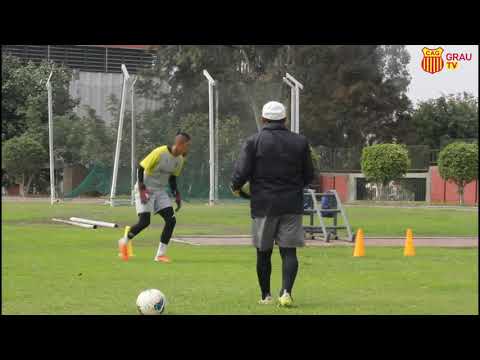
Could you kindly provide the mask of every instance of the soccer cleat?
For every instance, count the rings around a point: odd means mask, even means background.
[[[279,306],[287,307],[291,307],[293,304],[293,300],[289,293],[288,294],[285,290],[282,296],[278,298],[279,304]]]
[[[120,254],[123,260],[126,261],[128,260],[128,248],[127,244],[128,242],[126,238],[124,237],[122,237],[118,242]]]
[[[169,257],[165,255],[161,256],[157,256],[155,257],[155,261],[158,262],[170,263],[171,261]]]
[[[264,299],[260,299],[258,303],[264,305],[269,305],[273,303],[273,298],[269,295],[270,296],[266,296]]]

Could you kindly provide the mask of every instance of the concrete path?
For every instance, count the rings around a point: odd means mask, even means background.
[[[224,236],[190,236],[188,237],[176,237],[171,241],[193,245],[251,245],[251,236],[232,236],[228,237]],[[436,238],[432,237],[414,237],[414,245],[417,247],[427,246],[432,247],[478,247],[478,238],[462,237],[440,237]],[[365,246],[387,246],[400,247],[404,246],[405,238],[374,238],[365,238]],[[331,241],[330,243],[320,240],[306,240],[306,246],[353,246],[353,243],[345,241]]]

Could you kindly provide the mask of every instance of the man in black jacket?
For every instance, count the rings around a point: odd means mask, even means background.
[[[247,139],[243,146],[233,174],[231,187],[233,193],[239,196],[245,196],[241,189],[248,181],[250,185],[253,246],[257,247],[257,273],[262,295],[260,304],[269,304],[273,302],[270,290],[271,258],[274,242],[278,244],[282,260],[282,287],[278,301],[281,306],[291,306],[293,302],[291,295],[293,286],[298,270],[298,262],[295,248],[304,246],[304,235],[302,219],[303,213],[303,189],[313,181],[313,166],[309,144],[305,137],[291,132],[285,127],[286,117],[286,111],[284,106],[280,103],[272,101],[265,105],[262,112],[263,130]]]

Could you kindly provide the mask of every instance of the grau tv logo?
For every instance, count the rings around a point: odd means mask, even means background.
[[[464,52],[465,53],[451,52],[446,52],[444,48],[440,47],[432,49],[425,47],[422,49],[423,57],[421,65],[423,70],[433,75],[441,71],[445,68],[448,70],[457,70],[460,66],[460,62],[468,62],[472,60],[472,53]],[[445,52],[445,61],[444,62],[443,56]]]

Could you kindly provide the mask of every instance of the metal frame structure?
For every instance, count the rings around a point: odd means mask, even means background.
[[[134,188],[136,181],[136,122],[134,110],[134,100],[135,90],[134,86],[139,77],[135,76],[130,91],[131,89],[131,206],[135,205],[135,201]]]
[[[115,206],[115,200],[117,180],[118,173],[119,161],[121,147],[122,133],[124,116],[125,108],[126,96],[128,81],[130,76],[126,67],[124,63],[121,66],[123,74],[123,83],[121,103],[117,136],[117,141],[116,146],[114,166],[113,173],[110,200],[109,202],[112,207]]]
[[[46,83],[48,99],[48,117],[49,139],[49,145],[50,179],[50,197],[51,205],[55,204],[55,183],[54,164],[53,141],[53,112],[52,107],[53,109],[52,98],[52,91],[51,80],[53,73],[53,69],[50,74]]]
[[[347,241],[354,242],[355,238],[350,225],[347,215],[336,190],[331,190],[325,193],[317,193],[314,189],[310,189],[304,194],[311,196],[312,202],[312,208],[310,209],[304,210],[304,215],[310,215],[310,226],[304,226],[305,232],[311,234],[314,240],[314,234],[318,233],[322,234],[323,238],[326,242],[330,242],[333,239],[338,240],[337,230],[342,229],[347,231],[348,237]],[[317,197],[321,197],[323,196],[331,196],[335,197],[337,205],[337,209],[322,209],[320,204],[318,202]],[[324,221],[323,213],[333,213],[333,218],[334,222],[333,226],[327,226]],[[343,225],[337,225],[337,214],[340,213],[343,219]],[[315,216],[316,214],[320,222],[320,226],[314,226],[313,221],[314,214]]]
[[[303,90],[303,85],[291,75],[287,72],[285,77],[283,77],[283,81],[291,88],[291,119],[290,123],[292,132],[299,133],[300,125],[299,115],[300,111],[299,94],[300,90]]]
[[[203,70],[203,74],[208,82],[209,104],[209,157],[210,179],[209,203],[210,207],[214,205],[215,201],[218,201],[218,94],[217,83],[210,75],[207,70]]]

